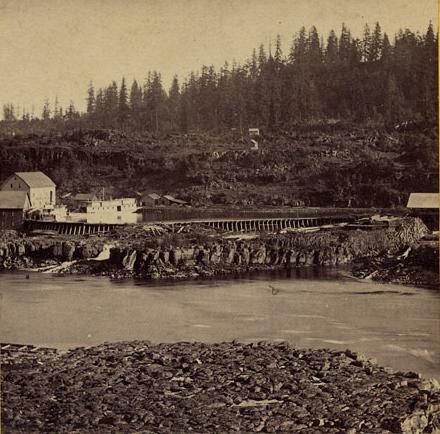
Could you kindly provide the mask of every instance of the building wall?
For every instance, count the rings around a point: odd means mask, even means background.
[[[0,230],[11,229],[18,229],[23,223],[23,210],[17,209],[0,209]]]
[[[90,202],[87,206],[87,213],[106,212],[133,212],[136,208],[136,200],[131,198],[124,199],[119,199],[104,201],[96,201]]]
[[[48,205],[55,205],[56,201],[55,190],[55,186],[51,187],[44,187],[36,188],[30,187],[25,183],[17,176],[13,175],[4,182],[1,189],[4,191],[24,191],[28,192],[32,208],[41,208]]]
[[[140,206],[154,206],[158,204],[158,201],[147,196],[146,197],[142,197],[139,202],[140,204]]]
[[[40,188],[29,188],[29,195],[32,208],[41,208],[50,205],[55,205],[55,187],[44,187]]]
[[[25,183],[18,177],[14,175],[13,175],[5,181],[2,185],[2,190],[5,191],[24,191],[29,192],[29,186]]]

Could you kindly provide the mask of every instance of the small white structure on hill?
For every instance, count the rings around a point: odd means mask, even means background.
[[[30,204],[33,209],[39,209],[55,205],[56,201],[56,185],[49,177],[40,171],[35,172],[16,172],[4,181],[1,187],[1,191],[17,191],[26,192],[29,198]]]

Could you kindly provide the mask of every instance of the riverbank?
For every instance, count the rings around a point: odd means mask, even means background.
[[[46,351],[3,352],[2,385],[2,420],[4,430],[42,432],[144,432],[149,433],[192,432],[299,432],[354,433],[358,432],[433,433],[440,428],[440,390],[437,382],[425,380],[415,373],[392,372],[351,351],[302,350],[285,343],[242,344],[234,342],[213,344],[197,343],[153,344],[143,341],[132,341],[71,350],[63,354]]]
[[[357,260],[356,277],[367,277],[376,271],[374,278],[389,279],[389,274],[379,272],[387,263],[379,258],[397,258],[410,248],[412,258],[416,251],[423,261],[419,261],[417,272],[407,273],[402,282],[425,286],[436,286],[438,281],[438,249],[425,247],[421,250],[419,241],[429,231],[419,218],[397,218],[385,223],[358,225],[354,228],[339,227],[323,228],[311,233],[289,232],[245,234],[224,232],[202,227],[194,228],[189,233],[172,233],[152,234],[146,226],[127,226],[106,234],[89,235],[82,238],[63,235],[50,235],[33,237],[11,233],[4,235],[0,244],[0,269],[36,269],[64,274],[84,274],[106,276],[116,279],[128,278],[151,279],[186,279],[205,278],[256,271],[284,269],[308,266],[334,266],[350,264]],[[418,277],[425,267],[429,271],[422,280]]]
[[[362,258],[355,263],[352,269],[353,275],[359,278],[388,283],[395,283],[422,287],[432,289],[439,289],[439,257],[438,240],[431,242],[422,242],[409,248],[400,255],[385,255],[383,254],[373,258]]]

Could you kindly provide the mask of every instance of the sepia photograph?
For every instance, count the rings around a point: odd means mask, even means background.
[[[438,0],[0,0],[0,369],[0,433],[95,434],[274,433],[331,434],[440,434],[440,381]]]

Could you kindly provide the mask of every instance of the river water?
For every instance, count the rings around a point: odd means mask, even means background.
[[[0,341],[41,345],[63,349],[122,340],[144,339],[156,342],[189,341],[193,340],[211,342],[236,339],[243,342],[266,340],[276,341],[285,340],[301,347],[316,348],[351,349],[377,359],[380,364],[399,370],[415,370],[428,377],[440,378],[440,292],[396,285],[357,281],[343,276],[339,270],[320,271],[310,269],[289,275],[268,273],[232,279],[200,281],[166,282],[111,281],[106,278],[80,277],[73,276],[61,277],[33,272],[27,280],[25,273],[0,273]]]

